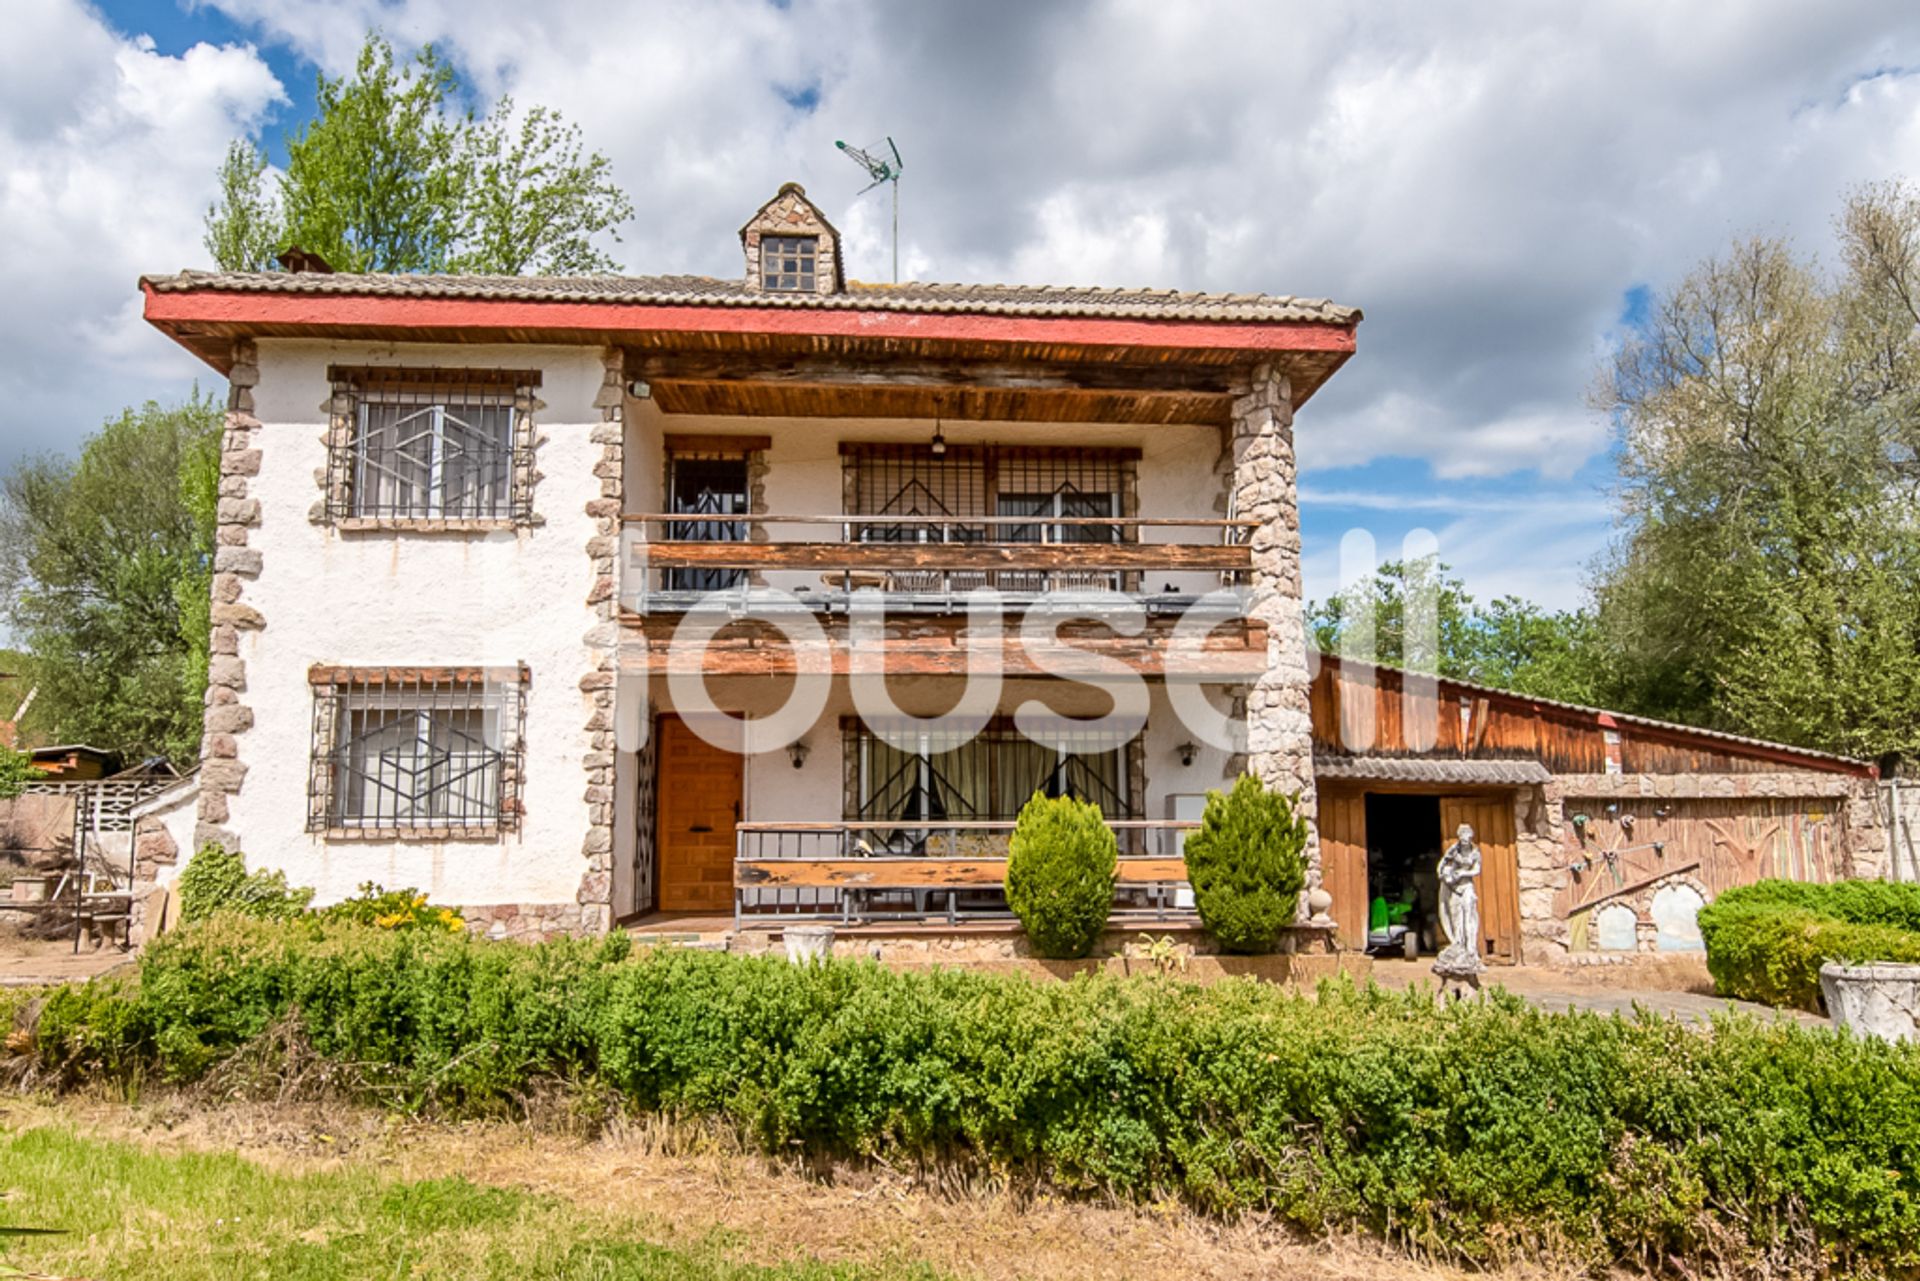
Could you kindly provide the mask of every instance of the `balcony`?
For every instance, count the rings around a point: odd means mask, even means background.
[[[737,824],[734,874],[736,923],[813,920],[853,923],[941,918],[947,921],[1012,919],[1003,894],[1012,821],[949,821],[927,823],[909,822],[744,822]],[[1197,822],[1173,820],[1108,820],[1120,846],[1113,922],[1124,923],[1162,922],[1191,912],[1180,848],[1186,832],[1199,828]]]
[[[1252,520],[1199,518],[835,515],[754,514],[745,519],[690,518],[688,513],[641,513],[625,517],[630,530],[627,598],[637,613],[677,613],[759,584],[781,586],[818,613],[846,613],[858,592],[876,593],[888,611],[949,613],[965,607],[967,593],[990,587],[1011,607],[1022,608],[1053,594],[1127,593],[1151,610],[1183,609],[1216,589],[1243,587],[1251,567]],[[748,531],[755,526],[795,537],[748,541]]]

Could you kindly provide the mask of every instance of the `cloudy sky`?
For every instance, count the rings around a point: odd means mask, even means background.
[[[1697,1],[1544,6],[1530,1],[1345,5],[1148,0],[970,0],[946,4],[853,0],[527,3],[517,0],[10,0],[0,58],[0,467],[27,451],[68,449],[117,407],[216,379],[138,320],[137,274],[205,264],[200,224],[226,141],[245,132],[282,157],[282,135],[311,111],[315,73],[345,70],[369,25],[403,44],[442,44],[483,106],[500,93],[558,108],[610,157],[638,212],[613,250],[628,271],[736,272],[736,226],[782,179],[800,179],[848,233],[852,275],[886,278],[885,204],[831,143],[896,137],[905,155],[902,270],[917,279],[1145,285],[1327,296],[1365,308],[1359,354],[1304,411],[1298,424],[1310,592],[1331,589],[1342,535],[1365,528],[1389,556],[1409,529],[1427,527],[1478,596],[1515,592],[1558,607],[1580,600],[1584,567],[1609,537],[1610,436],[1585,399],[1600,360],[1656,293],[1736,234],[1781,233],[1823,253],[1836,203],[1853,183],[1920,173],[1920,10],[1904,4]]]

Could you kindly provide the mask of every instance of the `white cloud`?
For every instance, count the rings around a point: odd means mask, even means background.
[[[616,253],[632,271],[738,271],[736,226],[784,178],[802,180],[847,232],[851,274],[885,280],[890,270],[886,192],[854,198],[866,179],[831,146],[894,135],[905,154],[901,258],[910,277],[1156,285],[1329,296],[1366,308],[1359,353],[1302,412],[1297,437],[1307,474],[1395,455],[1428,460],[1441,479],[1500,476],[1548,498],[1608,443],[1584,397],[1629,287],[1661,286],[1744,230],[1789,232],[1808,250],[1823,246],[1837,201],[1851,183],[1920,171],[1920,76],[1920,14],[1865,1],[1711,0],[1551,7],[1515,0],[1440,6],[1409,0],[1363,6],[1126,0],[899,5],[880,0],[528,5],[519,0],[200,0],[336,73],[347,69],[370,23],[403,43],[439,41],[480,91],[558,107],[611,157],[638,210]],[[273,103],[278,86],[249,49],[207,49],[170,59],[116,39],[72,0],[31,0],[0,52],[0,187],[15,293],[0,302],[8,403],[41,419],[88,396],[129,399],[192,372],[134,325],[133,274],[198,260],[199,220],[222,142]],[[1507,565],[1550,595],[1567,576],[1541,558],[1583,565],[1605,530],[1591,519],[1542,536],[1483,510],[1453,535],[1497,577]],[[811,114],[788,105],[803,90],[818,98]]]
[[[0,459],[31,449],[68,447],[123,404],[180,391],[191,378],[216,379],[139,320],[137,274],[200,262],[201,216],[212,195],[214,170],[230,138],[255,125],[283,95],[278,82],[252,48],[196,46],[177,58],[160,55],[148,40],[118,38],[90,11],[66,0],[26,5],[25,22],[0,43],[0,229],[4,229],[6,279],[0,317]]]

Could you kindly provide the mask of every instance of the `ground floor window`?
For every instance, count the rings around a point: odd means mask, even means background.
[[[996,722],[970,738],[923,729],[882,736],[865,724],[848,728],[848,758],[854,765],[847,802],[848,818],[873,823],[925,823],[1012,820],[1032,795],[1071,796],[1096,804],[1109,819],[1139,818],[1139,804],[1127,765],[1129,744],[1116,735],[1059,722],[1037,738],[1026,736],[1010,723]]]
[[[309,673],[315,699],[308,827],[329,832],[490,833],[518,826],[526,669],[440,667],[376,668],[316,667]]]

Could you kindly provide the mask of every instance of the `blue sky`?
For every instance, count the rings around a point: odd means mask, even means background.
[[[1611,348],[1690,267],[1744,233],[1785,235],[1809,255],[1827,250],[1832,215],[1850,185],[1920,172],[1920,14],[1859,0],[1810,7],[1781,0],[1627,0],[1563,10],[1519,0],[1389,1],[1359,9],[1257,0],[1066,0],[897,5],[880,0],[523,3],[519,0],[16,0],[0,56],[0,226],[11,249],[0,320],[0,466],[30,450],[67,450],[119,406],[216,380],[139,321],[136,275],[204,264],[200,223],[226,141],[247,134],[283,160],[283,134],[311,114],[316,71],[346,71],[369,25],[407,49],[431,39],[456,63],[481,109],[502,93],[557,108],[610,158],[637,211],[609,249],[631,271],[735,272],[733,228],[784,179],[800,179],[843,228],[855,277],[887,276],[886,202],[831,144],[895,136],[907,158],[901,255],[917,279],[1163,286],[1326,296],[1366,309],[1358,354],[1299,415],[1307,587],[1316,596],[1337,587],[1342,537],[1364,529],[1384,559],[1423,528],[1480,598],[1517,593],[1556,607],[1579,603],[1587,568],[1609,539],[1614,442],[1588,395]]]

